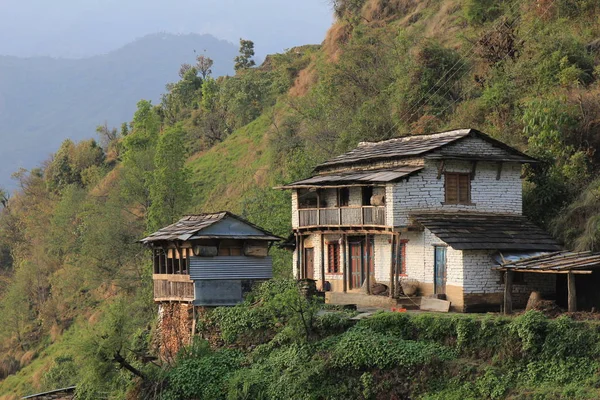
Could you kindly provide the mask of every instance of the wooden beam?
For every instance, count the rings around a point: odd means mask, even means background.
[[[396,241],[396,235],[394,234],[391,238],[391,252],[392,256],[390,260],[390,280],[389,293],[389,297],[392,298],[394,297],[395,289],[395,273],[396,275],[395,267],[397,262],[395,255],[397,256],[398,255],[394,252],[396,251],[395,245]]]
[[[575,277],[573,273],[569,273],[568,276],[568,311],[571,312],[576,312],[577,310],[576,286],[575,281]]]
[[[508,315],[512,314],[512,289],[514,273],[513,271],[507,271],[503,274],[505,274],[505,279],[504,302],[504,315]]]
[[[296,275],[297,279],[301,279],[300,262],[300,245],[299,234],[295,232],[295,236],[296,248],[295,247],[296,255],[296,270],[297,274]]]
[[[321,273],[322,285],[321,290],[325,292],[325,283],[326,279],[325,274],[325,255],[324,257],[325,252],[325,248],[324,235],[321,234],[321,255],[320,253],[321,259],[320,258],[321,264]]]
[[[347,267],[348,250],[347,243],[347,239],[345,234],[342,235],[343,257],[342,263],[343,273],[343,293],[347,292],[347,283],[348,278]]]
[[[503,162],[497,162],[497,169],[496,180],[500,180],[501,178],[502,170],[503,166]]]
[[[440,161],[438,164],[438,171],[437,178],[438,180],[441,179],[441,175],[442,175],[445,169],[445,162],[444,160],[440,160]]]
[[[511,269],[493,268],[492,270],[502,271],[503,272],[510,270],[516,272],[531,273],[535,273],[558,274],[567,274],[571,273],[575,275],[588,275],[594,272],[590,270],[570,270],[572,271],[566,270],[559,271],[553,270],[535,270],[515,269]]]
[[[473,181],[476,175],[477,161],[475,160],[476,161],[472,161],[471,165],[471,169],[470,180]]]
[[[371,251],[369,239],[369,235],[367,234],[365,235],[366,257],[366,278],[367,290],[367,294],[371,294],[370,285],[370,255]]]

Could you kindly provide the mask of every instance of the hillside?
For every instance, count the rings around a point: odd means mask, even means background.
[[[233,59],[237,52],[237,45],[206,35],[184,35],[157,34],[144,37],[108,54],[82,59],[25,58],[0,56],[0,134],[4,140],[0,152],[0,187],[13,187],[15,183],[10,181],[10,175],[21,167],[31,168],[46,160],[65,138],[79,140],[94,137],[96,127],[106,122],[110,126],[119,126],[130,119],[138,99],[151,99],[156,105],[165,89],[165,83],[177,81],[179,66],[184,63],[193,63],[197,54],[205,54],[214,60],[213,73],[217,76],[233,73]]]
[[[150,259],[134,240],[186,213],[230,209],[284,237],[290,230],[290,194],[270,188],[308,175],[316,164],[363,141],[462,127],[476,128],[518,148],[543,162],[525,171],[525,212],[572,249],[597,249],[600,245],[598,159],[600,140],[600,5],[590,0],[507,1],[477,0],[341,0],[334,2],[337,19],[320,46],[303,46],[268,57],[262,65],[251,68],[247,59],[233,77],[201,80],[193,71],[171,86],[159,107],[140,101],[127,129],[101,148],[94,142],[63,143],[49,166],[20,177],[23,190],[9,200],[0,217],[0,327],[0,392],[9,397],[76,383],[83,398],[122,397],[176,399],[193,398],[276,398],[276,388],[297,388],[297,398],[342,398],[503,399],[597,399],[597,330],[594,323],[576,323],[568,317],[549,321],[536,312],[511,320],[492,317],[443,318],[435,315],[410,320],[386,314],[352,328],[342,315],[317,319],[307,332],[296,310],[314,313],[322,306],[299,299],[289,283],[276,281],[239,308],[215,311],[198,328],[208,342],[200,341],[170,365],[148,363],[155,349],[152,341],[156,310],[151,301]],[[291,269],[289,252],[274,250],[277,276],[288,277]],[[144,373],[142,379],[119,367],[123,359]],[[203,376],[203,385],[186,385],[190,376]],[[366,360],[364,354],[374,354],[375,361]]]

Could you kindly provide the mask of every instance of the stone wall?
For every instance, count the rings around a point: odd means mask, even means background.
[[[408,214],[415,211],[437,210],[522,214],[522,197],[521,168],[519,163],[505,163],[502,168],[500,180],[496,180],[497,170],[497,163],[479,162],[476,167],[475,177],[471,182],[471,205],[459,205],[445,204],[444,173],[438,180],[438,161],[427,160],[423,170],[405,181],[393,185],[389,185],[386,189],[388,204],[392,204],[392,213],[388,212],[388,224],[395,226],[408,226]],[[444,172],[458,172],[469,173],[472,169],[471,163],[463,161],[445,161]]]
[[[159,357],[166,362],[172,362],[177,353],[182,347],[187,345],[191,342],[192,334],[194,310],[192,305],[188,303],[165,303],[159,303],[158,312],[158,318],[155,339],[155,346],[158,350]]]
[[[478,251],[466,249],[463,253],[464,265],[464,279],[465,305],[467,310],[476,311],[489,309],[497,311],[503,302],[504,294],[504,286],[500,272],[491,269],[496,266],[492,259],[493,251],[482,250]],[[556,276],[552,274],[543,274],[525,273],[522,282],[513,282],[513,308],[524,308],[532,291],[539,291],[543,296],[552,297],[556,292]]]

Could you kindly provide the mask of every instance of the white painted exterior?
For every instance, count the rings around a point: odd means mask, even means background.
[[[362,165],[359,169],[366,169],[405,165],[423,165],[422,170],[399,182],[377,185],[373,194],[385,194],[386,218],[385,222],[389,233],[373,234],[375,246],[374,257],[376,282],[390,284],[390,269],[392,261],[391,232],[410,226],[409,214],[421,211],[446,211],[475,213],[522,214],[522,192],[521,163],[504,161],[501,165],[494,161],[479,161],[474,165],[472,161],[457,160],[452,157],[477,155],[481,158],[506,156],[508,151],[477,137],[469,137],[422,157],[385,163],[379,162],[366,166]],[[498,305],[498,301],[504,289],[500,274],[492,269],[495,265],[491,257],[494,251],[456,250],[449,246],[427,229],[423,231],[402,231],[400,239],[407,242],[404,264],[406,276],[420,282],[422,295],[433,294],[434,276],[434,246],[439,245],[447,246],[446,255],[447,278],[446,283],[448,298],[458,310],[468,309],[467,304],[480,298]],[[445,172],[473,173],[471,183],[471,205],[445,204]],[[555,290],[555,275],[525,274],[525,284],[514,284],[513,296],[516,305],[523,304],[533,289],[546,294],[552,294]],[[304,246],[315,248],[314,278],[321,281],[321,233],[305,234]],[[337,207],[337,189],[323,189],[321,195],[326,207]],[[362,201],[361,187],[350,187],[350,197],[349,206],[360,206]],[[341,290],[343,274],[325,274],[325,280],[331,282],[333,290]],[[292,193],[292,225],[296,230],[299,224],[297,193]],[[344,231],[342,227],[339,234],[324,234],[325,243],[340,240]],[[298,276],[296,256],[294,252],[294,276]],[[327,272],[327,252],[325,247],[324,263]],[[326,172],[343,170],[336,166]],[[438,157],[450,157],[442,163]],[[340,264],[345,259],[340,253]],[[345,248],[341,244],[340,252]]]

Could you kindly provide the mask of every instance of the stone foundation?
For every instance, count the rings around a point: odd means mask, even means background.
[[[194,314],[193,305],[186,303],[159,303],[157,327],[155,338],[155,347],[157,348],[160,359],[166,362],[172,362],[179,351],[184,346],[189,345],[192,339],[193,319]]]

